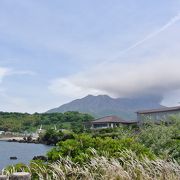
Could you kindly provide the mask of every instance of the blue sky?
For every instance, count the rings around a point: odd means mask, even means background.
[[[76,98],[80,98],[88,94],[108,94],[114,97],[128,97],[143,94],[158,94],[164,96],[164,105],[176,105],[180,100],[180,74],[179,70],[180,64],[180,1],[159,0],[157,1],[138,0],[134,1],[130,0],[75,0],[64,1],[60,0],[1,0],[0,5],[0,111],[38,112],[43,112],[49,109],[60,105]]]

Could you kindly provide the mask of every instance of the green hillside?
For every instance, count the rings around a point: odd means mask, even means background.
[[[26,131],[29,132],[36,131],[42,124],[44,129],[46,129],[51,128],[55,126],[60,129],[71,129],[77,131],[81,129],[82,127],[82,123],[93,119],[93,117],[87,114],[83,114],[78,112],[55,113],[48,114],[48,113],[41,114],[37,113],[33,114],[23,113],[14,113],[0,112],[0,130],[3,131],[22,132]]]

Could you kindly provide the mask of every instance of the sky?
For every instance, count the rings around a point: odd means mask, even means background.
[[[132,97],[142,95],[160,95],[164,97],[162,104],[169,106],[179,105],[180,99],[180,0],[153,0],[149,1],[145,0],[97,0],[70,0],[66,1],[62,0],[0,0],[0,111],[27,112],[31,113],[36,112],[43,112],[61,105],[77,98],[81,98],[89,94],[95,95],[106,94],[112,97]]]

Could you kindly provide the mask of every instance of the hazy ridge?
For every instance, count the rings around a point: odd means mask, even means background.
[[[60,107],[49,110],[48,113],[60,112],[73,111],[78,111],[82,113],[88,113],[96,117],[100,117],[108,115],[116,115],[121,117],[125,119],[132,120],[136,119],[136,114],[134,113],[138,110],[149,109],[164,107],[160,104],[162,100],[162,97],[158,96],[144,96],[132,98],[112,98],[107,95],[99,95],[97,96],[89,95],[81,99],[77,99],[69,103],[60,106]]]

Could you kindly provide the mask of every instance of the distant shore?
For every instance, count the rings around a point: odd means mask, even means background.
[[[0,137],[0,141],[11,141],[15,140],[18,141],[23,140],[23,137]]]
[[[44,143],[40,143],[37,139],[38,138],[33,138],[30,140],[25,140],[24,137],[18,136],[13,136],[11,137],[0,137],[0,141],[11,142],[26,143],[27,143],[42,144]]]

